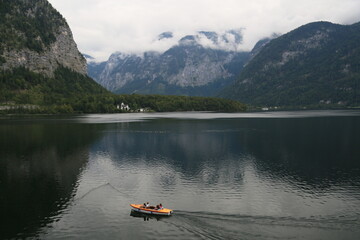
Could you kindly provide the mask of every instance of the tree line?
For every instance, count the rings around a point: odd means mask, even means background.
[[[123,103],[129,105],[131,111],[135,111],[141,108],[147,109],[149,111],[163,112],[182,111],[206,111],[229,112],[237,112],[246,110],[246,106],[236,101],[228,100],[219,98],[203,97],[174,96],[154,95],[140,95],[136,94],[124,95],[120,95],[114,94],[106,90],[89,77],[78,73],[66,68],[61,67],[56,70],[52,78],[47,77],[37,73],[32,72],[23,67],[0,72],[0,104],[7,107],[0,112],[7,113],[48,113],[52,114],[61,113],[110,113],[127,112],[119,107]]]

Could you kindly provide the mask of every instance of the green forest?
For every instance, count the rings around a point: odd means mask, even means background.
[[[220,96],[231,98],[255,106],[299,106],[311,106],[316,108],[355,107],[360,105],[360,23],[347,26],[337,25],[325,22],[317,22],[303,26],[270,42],[243,70],[235,84],[225,89]],[[294,54],[287,61],[283,61],[285,54]],[[314,38],[320,38],[318,42],[310,40]]]
[[[37,9],[32,12],[28,10],[33,8],[34,3],[31,1],[11,0],[2,0],[0,3],[0,56],[5,47],[11,46],[12,49],[21,49],[26,48],[38,52],[42,52],[52,43],[56,41],[56,37],[55,35],[58,31],[59,27],[67,24],[61,14],[51,7],[47,1],[43,0],[39,0],[37,3]],[[3,59],[0,59],[0,64]]]
[[[228,100],[219,98],[176,96],[150,95],[119,95],[111,93],[106,90],[90,78],[65,68],[58,68],[55,72],[54,77],[50,78],[30,71],[25,68],[22,67],[11,70],[0,72],[0,105],[1,113],[48,113],[52,114],[67,113],[108,113],[127,112],[117,107],[123,103],[129,105],[131,111],[136,111],[141,108],[150,111],[162,112],[183,111],[206,111],[229,112],[237,112],[246,110],[246,106],[236,101]]]

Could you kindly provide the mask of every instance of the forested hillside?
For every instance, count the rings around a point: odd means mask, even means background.
[[[56,41],[56,34],[61,26],[65,25],[66,23],[61,14],[51,7],[51,5],[45,0],[38,0],[35,6],[34,1],[14,0],[2,0],[0,3],[0,49],[1,53],[5,48],[21,49],[26,48],[39,52],[43,51],[53,43]]]
[[[262,49],[243,70],[235,84],[223,91],[220,95],[253,105],[272,106],[294,106],[343,107],[360,106],[360,23],[347,26],[333,24],[328,22],[317,22],[305,25],[273,40]]]
[[[204,98],[176,97],[149,95],[145,96],[135,95],[116,95],[108,91],[86,75],[86,61],[80,53],[74,40],[70,29],[64,18],[45,0],[2,0],[0,4],[0,113],[96,113],[131,112],[143,110],[152,111],[244,111],[246,106],[237,102],[228,100],[212,98]],[[122,102],[131,108],[126,110],[120,108]]]
[[[210,111],[231,112],[246,111],[246,106],[236,101],[215,98],[151,95],[117,95],[109,92],[100,86],[88,77],[77,73],[65,68],[59,68],[52,79],[40,74],[32,72],[24,68],[18,68],[11,71],[7,71],[0,73],[0,103],[3,103],[4,113],[103,113],[126,112],[135,112],[140,110],[161,112],[174,111]],[[123,103],[130,106],[130,110],[123,110],[119,107]]]

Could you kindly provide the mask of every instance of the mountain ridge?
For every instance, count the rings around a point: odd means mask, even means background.
[[[45,0],[2,0],[0,4],[0,34],[2,38],[0,38],[0,114],[44,113],[48,114],[81,113],[114,113],[144,111],[195,111],[244,111],[246,106],[235,101],[213,98],[162,96],[118,95],[112,94],[86,75],[86,65],[84,57],[80,55],[70,29],[64,18]],[[124,103],[131,107],[124,110],[120,107]]]
[[[30,0],[13,0],[11,1],[5,1],[1,2],[0,19],[0,69],[6,70],[18,67],[25,67],[31,71],[44,74],[50,77],[54,76],[54,73],[58,67],[62,66],[85,75],[87,70],[86,61],[78,50],[70,29],[66,21],[59,12],[54,9],[48,1],[44,0],[28,1]]]
[[[360,24],[344,25],[335,24],[328,22],[313,22],[300,27],[271,41],[249,62],[233,85],[224,90],[219,96],[237,100],[253,105],[274,106],[338,105],[340,107],[359,105],[360,95],[359,83],[360,75]]]
[[[47,0],[7,0],[0,2],[0,97],[0,110],[12,113],[61,113],[89,111],[102,111],[107,103],[93,102],[110,93],[86,75],[86,59],[81,55],[73,38],[71,30],[66,21],[59,12],[55,10]]]
[[[146,52],[141,56],[133,54],[113,53],[106,62],[96,63],[92,62],[88,62],[88,74],[100,84],[109,90],[116,93],[125,93],[160,94],[200,96],[212,96],[216,94],[219,89],[227,85],[235,79],[250,57],[251,52],[246,52],[236,51],[236,47],[242,40],[241,30],[230,30],[223,33],[219,33],[208,31],[199,31],[194,35],[187,35],[181,38],[178,43],[162,53],[156,52]],[[172,32],[165,32],[159,35],[159,39],[172,37]],[[264,44],[270,39],[264,40]]]

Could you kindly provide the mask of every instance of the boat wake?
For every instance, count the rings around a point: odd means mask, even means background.
[[[271,238],[282,239],[287,239],[291,238],[298,239],[313,239],[320,234],[322,236],[327,235],[329,239],[335,239],[344,238],[344,236],[348,236],[352,238],[355,236],[360,236],[360,231],[359,216],[354,216],[342,219],[329,217],[325,218],[318,217],[306,218],[278,217],[266,216],[253,216],[233,214],[222,214],[206,212],[193,212],[174,210],[174,217],[167,219],[163,219],[166,223],[175,227],[180,231],[188,235],[190,239],[206,238],[207,239],[267,239]]]

